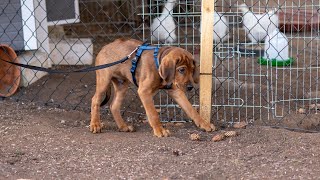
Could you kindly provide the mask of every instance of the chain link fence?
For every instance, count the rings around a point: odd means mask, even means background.
[[[312,131],[320,131],[319,111],[320,107],[319,62],[319,45],[320,1],[283,0],[275,1],[259,1],[215,0],[214,38],[212,119],[216,124],[227,125],[241,121],[265,125]],[[183,47],[192,53],[199,60],[200,44],[201,0],[147,0],[135,1],[113,0],[16,0],[12,1],[6,0],[0,3],[1,10],[0,19],[0,42],[11,46],[16,52],[21,63],[55,69],[70,70],[94,65],[95,56],[104,45],[122,37],[143,40],[159,45],[169,45]],[[30,101],[54,107],[82,110],[89,113],[91,100],[95,90],[95,72],[81,73],[51,74],[22,68],[20,86],[14,95],[7,98],[18,101]],[[163,121],[188,121],[187,117],[165,91],[161,91],[153,98]],[[145,114],[133,85],[121,110],[128,120],[145,119]],[[0,62],[2,69],[0,75],[1,96],[6,96],[8,88],[4,88],[7,83],[8,69],[13,68],[5,66],[4,62]],[[197,89],[187,95],[196,109],[199,104],[199,93]],[[107,109],[103,115],[109,114]]]

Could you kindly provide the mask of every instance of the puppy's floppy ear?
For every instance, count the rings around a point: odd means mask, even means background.
[[[200,65],[197,64],[195,60],[193,60],[194,65],[195,67],[194,68],[193,75],[193,79],[194,83],[198,84],[199,82],[200,69]]]
[[[177,60],[169,58],[171,57],[169,56],[165,56],[162,60],[162,61],[159,68],[159,73],[160,77],[164,80],[164,84],[169,84],[173,83],[175,75],[176,64]]]

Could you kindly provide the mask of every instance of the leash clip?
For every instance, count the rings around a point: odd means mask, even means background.
[[[127,54],[127,58],[130,58],[132,55],[133,54],[138,50],[140,46],[137,46],[128,56]]]

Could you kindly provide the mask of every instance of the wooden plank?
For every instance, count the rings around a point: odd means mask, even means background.
[[[205,120],[210,122],[211,117],[212,97],[212,70],[213,48],[213,32],[214,4],[214,0],[202,0],[201,9],[202,13],[201,14],[201,43],[200,48],[201,46],[200,55],[200,116]]]

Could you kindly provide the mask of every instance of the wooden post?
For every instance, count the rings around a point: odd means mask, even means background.
[[[214,20],[213,22],[214,14],[214,0],[202,0],[201,9],[201,27],[200,62],[200,116],[206,121],[210,122],[211,116],[212,100],[211,102],[212,96],[212,81],[213,47],[213,30]]]

